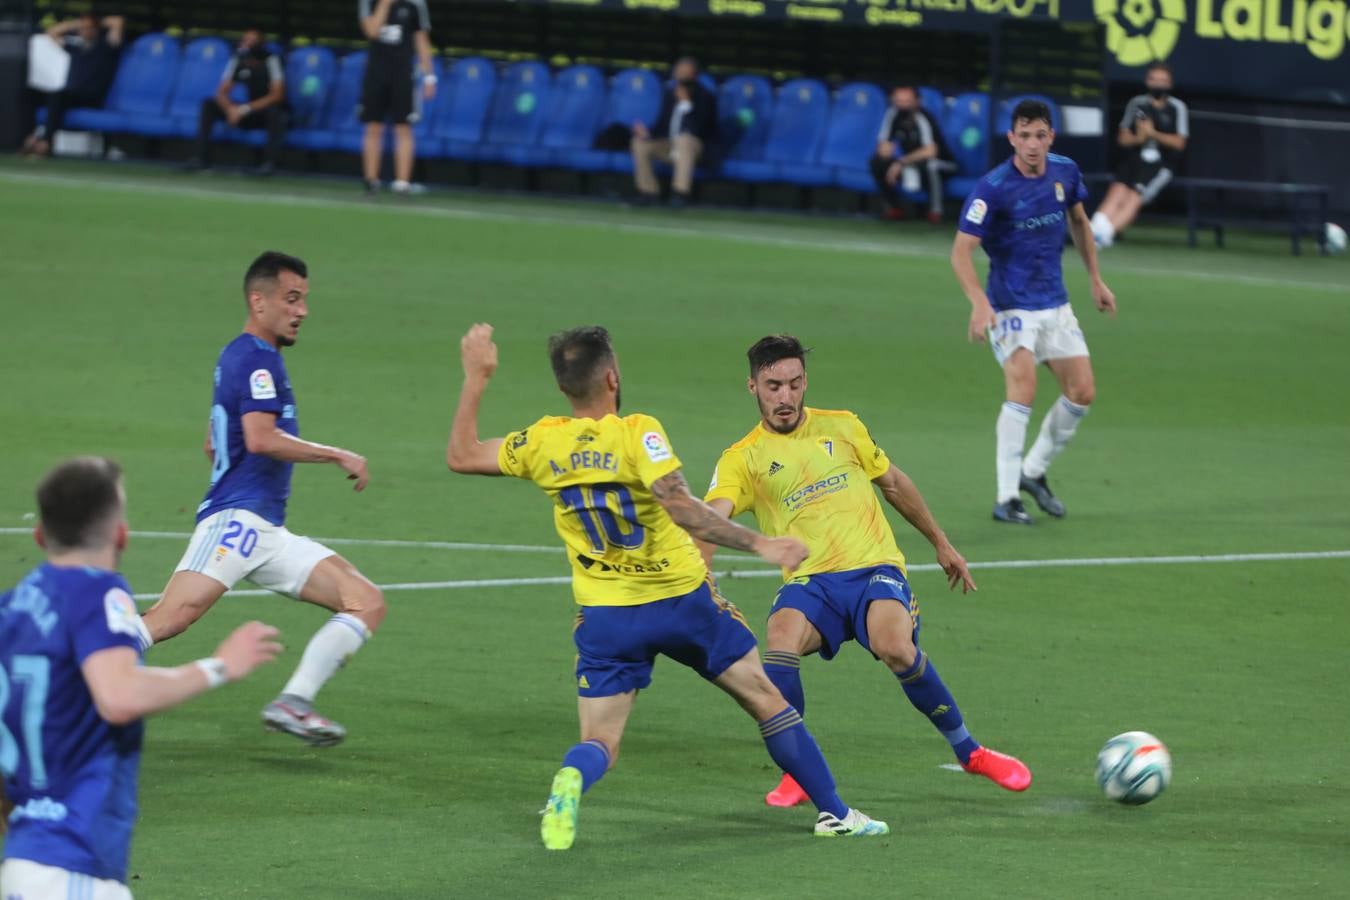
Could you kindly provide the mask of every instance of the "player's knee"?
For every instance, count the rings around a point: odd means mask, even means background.
[[[363,582],[343,594],[343,611],[360,618],[370,631],[374,632],[382,622],[387,612],[387,606],[382,590],[368,582]]]
[[[161,600],[153,606],[141,617],[152,639],[157,643],[163,642],[185,631],[203,615],[206,608],[187,603],[176,603],[168,606]]]
[[[912,667],[917,658],[918,651],[912,639],[909,635],[900,634],[887,637],[879,641],[874,639],[872,643],[872,650],[888,668],[895,672],[902,672]]]
[[[1079,406],[1089,406],[1095,401],[1095,384],[1091,378],[1071,385],[1064,394],[1071,402]]]

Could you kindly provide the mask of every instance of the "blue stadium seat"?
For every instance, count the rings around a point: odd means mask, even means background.
[[[433,73],[437,79],[437,91],[430,100],[425,98],[423,85],[419,82],[416,87],[417,109],[418,118],[413,127],[416,144],[416,155],[422,158],[440,157],[440,143],[433,131],[435,122],[439,115],[441,106],[445,101],[445,72],[442,58],[433,55]],[[392,129],[387,129],[385,137],[386,145],[392,147],[393,135]],[[420,80],[420,68],[418,74]]]
[[[937,88],[926,86],[919,86],[917,90],[922,108],[932,116],[933,116],[939,125],[944,121],[948,103],[947,98],[943,92]]]
[[[331,50],[325,47],[312,46],[294,50],[287,59],[285,69],[287,97],[290,113],[290,127],[294,129],[315,129],[323,123],[328,101],[337,77],[338,66],[336,57]]]
[[[946,181],[945,191],[949,197],[964,199],[988,168],[989,144],[988,122],[989,96],[981,91],[960,94],[951,101],[943,127],[944,133],[958,168],[958,174]]]
[[[779,181],[805,186],[824,186],[831,183],[830,171],[816,162],[830,115],[830,97],[824,85],[812,79],[796,79],[786,83],[779,88],[764,152],[764,163],[759,166],[747,165],[739,168],[739,173],[727,172],[730,176],[752,181]]]
[[[431,134],[439,143],[440,155],[458,159],[472,159],[482,138],[487,117],[497,85],[497,73],[492,63],[480,57],[467,57],[454,63],[440,86],[444,96],[431,127]]]
[[[888,106],[887,98],[877,86],[867,83],[852,83],[842,87],[836,92],[829,122],[819,160],[820,164],[830,169],[833,184],[846,189],[869,192],[875,188],[868,165],[878,140],[879,131]]]
[[[509,67],[499,78],[482,144],[477,148],[476,159],[520,165],[528,165],[550,106],[551,72],[545,64],[537,62],[520,62]]]
[[[192,41],[184,48],[176,80],[164,116],[136,116],[128,124],[128,131],[155,137],[188,137],[196,135],[202,101],[215,93],[232,53],[230,46],[224,40],[213,37],[203,37]]]
[[[744,75],[734,77],[724,82],[719,92],[718,113],[718,132],[726,153],[719,173],[730,179],[743,179],[745,172],[772,172],[772,167],[762,161],[772,121],[773,92],[769,82],[760,76]]]
[[[605,167],[606,160],[593,157],[591,147],[606,107],[606,81],[600,69],[587,65],[576,65],[563,70],[554,79],[547,112],[537,148],[526,156],[529,163],[535,165],[559,165],[571,168],[595,170]]]
[[[315,151],[339,149],[339,136],[344,134],[359,133],[358,109],[367,55],[365,51],[358,51],[345,56],[339,61],[335,78],[332,83],[329,100],[316,125],[309,127],[292,128],[287,135],[287,144],[300,149]]]
[[[653,123],[660,110],[663,89],[660,79],[651,71],[640,69],[628,69],[615,74],[610,82],[607,104],[597,131],[616,124],[631,127],[636,122]],[[614,152],[593,150],[583,154],[578,154],[579,167],[590,170],[597,162],[614,171],[632,173],[632,154],[626,151]]]
[[[76,108],[67,115],[65,125],[68,129],[107,132],[134,132],[137,121],[156,121],[164,116],[169,95],[175,83],[180,61],[181,51],[177,40],[163,33],[151,33],[141,37],[124,51],[103,109]]]
[[[1011,113],[1018,103],[1024,100],[1031,100],[1043,102],[1049,107],[1051,114],[1051,127],[1057,131],[1061,128],[1060,112],[1057,103],[1047,96],[1036,94],[1026,94],[1007,98],[999,103],[996,129],[1011,129]]]

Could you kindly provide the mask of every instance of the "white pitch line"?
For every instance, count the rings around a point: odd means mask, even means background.
[[[1007,560],[970,563],[970,569],[1022,569],[1150,565],[1211,564],[1339,559],[1350,559],[1350,550],[1201,555],[1071,558],[1036,560]],[[442,590],[531,586],[550,586],[571,584],[571,576],[547,576],[543,577],[456,580],[425,582],[409,582],[378,585],[385,591]],[[718,579],[733,579],[782,577],[778,569],[732,570],[713,573]],[[940,566],[931,562],[906,566],[909,573],[940,571]],[[265,590],[230,591],[230,596],[265,596],[273,592]],[[136,594],[136,600],[154,600],[159,594]]]

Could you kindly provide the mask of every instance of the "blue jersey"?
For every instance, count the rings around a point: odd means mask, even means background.
[[[299,433],[294,396],[280,352],[264,340],[246,333],[236,338],[223,349],[215,369],[213,401],[210,420],[214,457],[210,485],[197,513],[197,522],[223,509],[243,509],[253,512],[274,525],[284,525],[286,503],[289,495],[292,464],[249,452],[245,446],[242,417],[249,412],[275,413],[278,427],[296,437]]]
[[[98,878],[125,882],[133,826],[137,814],[136,787],[143,729],[141,722],[114,727],[100,717],[80,667],[89,656],[109,648],[128,647],[139,655],[143,626],[125,580],[117,573],[80,567],[69,568],[43,564],[28,574],[13,590],[0,595],[0,763],[7,798],[15,804],[4,843],[4,859],[22,859]]]
[[[1067,232],[1069,210],[1088,197],[1077,164],[1067,157],[1051,153],[1047,158],[1045,174],[1034,179],[1021,174],[1010,158],[980,179],[962,208],[958,230],[979,237],[990,262],[986,292],[994,310],[1043,310],[1057,307],[1069,302],[1063,281],[1061,259]]]

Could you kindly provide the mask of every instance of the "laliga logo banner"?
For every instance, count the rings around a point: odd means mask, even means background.
[[[1185,30],[1190,40],[1219,40],[1229,49],[1239,42],[1258,50],[1298,44],[1317,60],[1326,61],[1340,59],[1350,38],[1350,0],[1190,0],[1094,0],[1095,17],[1106,27],[1107,46],[1121,66],[1141,66],[1156,60],[1166,60],[1173,52]]]
[[[1141,66],[1153,61],[1166,59],[1175,47],[1187,17],[1185,0],[1095,0],[1096,17],[1105,25],[1108,50],[1115,55],[1119,63],[1128,66]]]

